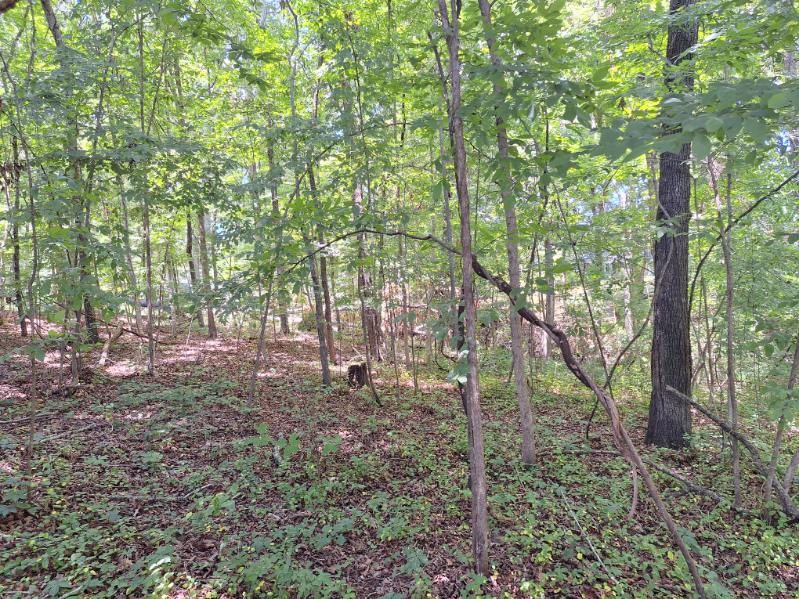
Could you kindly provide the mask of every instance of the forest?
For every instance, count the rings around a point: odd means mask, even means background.
[[[0,0],[0,596],[208,598],[258,597],[435,598],[468,597],[798,597],[799,583],[799,7],[791,0]]]

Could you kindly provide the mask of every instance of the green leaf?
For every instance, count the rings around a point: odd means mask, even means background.
[[[777,109],[785,107],[791,104],[791,100],[789,95],[787,91],[782,91],[775,94],[770,97],[767,104],[769,108],[773,109]]]
[[[724,121],[720,118],[716,116],[711,116],[706,119],[705,124],[705,128],[708,133],[713,133],[721,129],[725,125]]]
[[[712,146],[708,137],[703,133],[699,133],[693,137],[693,145],[692,147],[695,160],[701,160],[705,158],[710,154]]]

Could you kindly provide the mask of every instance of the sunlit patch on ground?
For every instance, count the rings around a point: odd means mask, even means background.
[[[135,375],[140,370],[133,362],[126,360],[120,360],[104,366],[104,372],[111,377],[124,378]]]
[[[7,400],[11,400],[24,399],[25,395],[22,391],[8,384],[0,383],[0,398]]]

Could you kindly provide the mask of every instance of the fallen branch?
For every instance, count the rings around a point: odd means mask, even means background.
[[[623,457],[639,472],[660,517],[670,534],[675,545],[683,556],[693,580],[697,592],[703,599],[705,596],[703,582],[699,574],[697,564],[679,532],[673,519],[668,511],[648,470],[623,424],[615,401],[606,390],[600,387],[576,359],[567,336],[556,324],[547,323],[526,307],[516,307],[520,317],[541,329],[553,340],[560,350],[562,360],[568,369],[584,386],[592,391],[608,416],[615,446]],[[407,238],[435,243],[447,251],[461,255],[457,249],[432,235],[416,235],[401,231],[384,231],[367,228],[362,228],[341,235],[320,246],[315,250],[294,263],[289,269],[295,268],[305,260],[315,255],[336,242],[361,233],[369,233],[392,236],[403,236]],[[511,303],[515,306],[518,290],[513,289],[505,280],[485,269],[473,253],[470,258],[474,272],[510,298]]]
[[[139,338],[148,339],[148,336],[139,332],[125,327],[121,325],[116,325],[103,320],[96,317],[96,321],[102,324],[110,326],[117,326],[122,332],[131,334]],[[156,338],[155,336],[154,341],[157,345],[179,345],[181,343],[169,342]],[[158,330],[157,332],[166,332]],[[153,330],[156,332],[156,329]]]
[[[75,429],[70,429],[57,434],[42,438],[37,441],[38,444],[41,444],[54,441],[66,437],[98,428],[105,425],[109,424],[111,423],[105,422],[96,422],[86,426]]]
[[[110,351],[111,345],[119,339],[122,335],[124,331],[120,325],[116,331],[113,335],[109,336],[105,343],[104,343],[100,358],[99,359],[97,365],[101,367],[105,365],[108,359],[108,355]]]
[[[575,513],[570,506],[569,501],[560,487],[558,490],[566,508],[569,512],[577,527],[581,535],[588,545],[594,556],[611,581],[617,585],[619,584],[618,580],[610,572],[594,546],[590,538],[581,525]]]
[[[686,402],[716,424],[725,432],[738,440],[749,452],[756,470],[764,479],[768,480],[768,468],[762,458],[759,451],[750,440],[734,429],[727,423],[694,400],[670,386],[667,385],[666,389],[677,397]],[[785,489],[775,477],[772,481],[772,486],[779,498],[783,511],[794,520],[799,520],[799,509],[793,503]]]
[[[705,487],[692,482],[673,471],[650,460],[645,460],[648,465],[658,471],[674,479],[678,482],[688,491],[698,494],[707,496],[713,499],[717,502],[723,501],[723,497],[718,493]]]
[[[26,423],[30,422],[31,420],[35,420],[48,419],[61,413],[53,411],[51,412],[43,412],[36,415],[32,417],[26,416],[9,420],[0,421],[0,426],[5,426]]]

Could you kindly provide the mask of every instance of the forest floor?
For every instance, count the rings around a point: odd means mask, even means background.
[[[492,575],[486,580],[471,574],[467,445],[459,397],[436,364],[421,369],[418,392],[403,368],[397,394],[393,366],[382,362],[376,369],[383,407],[379,408],[365,391],[350,391],[338,365],[333,388],[321,388],[312,337],[300,335],[270,343],[256,399],[247,401],[247,386],[255,354],[252,341],[169,338],[160,346],[155,377],[144,373],[146,346],[128,334],[112,347],[108,364],[97,367],[98,349],[86,355],[81,387],[66,397],[58,388],[58,355],[50,352],[46,369],[40,369],[31,498],[26,503],[22,473],[28,430],[30,379],[26,358],[17,354],[0,365],[0,593],[4,597],[50,596],[219,597],[257,596],[354,597],[689,596],[691,585],[684,563],[666,535],[644,490],[633,517],[629,517],[632,485],[628,465],[614,452],[604,418],[598,418],[587,442],[583,432],[592,401],[555,362],[543,366],[535,377],[539,455],[536,467],[525,469],[519,463],[515,403],[504,350],[487,351],[481,376],[489,479]],[[795,530],[775,515],[771,522],[732,512],[725,502],[687,491],[674,479],[655,473],[668,505],[697,556],[713,596],[794,597],[799,593],[799,547]],[[644,455],[696,482],[728,495],[729,467],[712,426],[700,423],[693,451],[681,454],[647,449]],[[640,447],[645,417],[645,386],[632,380],[617,389],[626,422]],[[0,357],[23,344],[9,325],[0,328]],[[757,479],[745,478],[750,496],[756,494]]]

